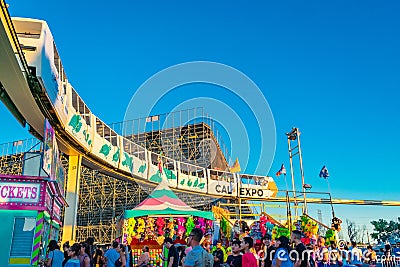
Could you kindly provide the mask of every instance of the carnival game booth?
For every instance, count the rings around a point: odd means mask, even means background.
[[[60,216],[61,207],[66,205],[62,192],[57,184],[46,177],[20,176],[0,174],[0,219],[1,223],[0,232],[2,248],[0,251],[0,266],[37,266],[39,262],[39,258],[43,253],[49,240],[53,239],[58,240],[58,233],[61,225]]]
[[[212,212],[202,211],[192,208],[177,197],[164,181],[161,182],[146,199],[133,209],[125,211],[122,235],[122,242],[131,246],[136,264],[142,249],[145,245],[149,246],[151,259],[150,266],[162,266],[162,262],[159,255],[164,252],[162,245],[166,237],[171,237],[177,243],[182,244],[186,244],[186,238],[193,228],[200,228],[206,236],[212,234],[214,216]]]

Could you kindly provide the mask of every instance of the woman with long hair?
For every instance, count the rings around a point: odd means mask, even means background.
[[[81,267],[80,262],[78,258],[79,255],[81,250],[81,245],[78,243],[74,243],[68,250],[68,256],[71,258],[66,262],[65,267]]]
[[[90,247],[87,243],[83,242],[81,244],[81,248],[79,256],[80,264],[81,267],[90,267]]]
[[[62,267],[62,265],[64,258],[64,253],[60,251],[60,248],[57,242],[58,241],[52,240],[49,242],[48,249],[49,249],[48,258],[46,264],[46,266],[50,267]]]

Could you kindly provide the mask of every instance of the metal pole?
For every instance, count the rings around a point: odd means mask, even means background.
[[[288,186],[286,176],[286,174],[284,174],[284,178],[286,187],[286,191],[288,192]]]
[[[297,218],[297,205],[295,188],[294,175],[293,163],[292,154],[291,146],[289,136],[288,139],[288,145],[289,151],[290,167],[291,173],[292,185],[293,195],[295,207],[295,215]]]
[[[239,197],[238,201],[239,199],[239,220],[241,223],[242,218],[241,203],[241,198]]]
[[[303,214],[307,214],[307,209],[306,192],[304,186],[305,183],[304,172],[302,159],[302,155],[300,141],[300,132],[298,128],[296,128],[297,135],[298,141],[298,148],[299,154],[300,166],[302,182],[302,188],[304,200]]]

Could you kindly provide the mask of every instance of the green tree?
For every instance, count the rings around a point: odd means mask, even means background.
[[[400,236],[400,217],[397,217],[397,222],[392,220],[389,222],[380,218],[378,221],[371,221],[371,223],[374,227],[374,231],[371,235],[371,237],[379,241],[385,242],[393,238],[399,238]]]

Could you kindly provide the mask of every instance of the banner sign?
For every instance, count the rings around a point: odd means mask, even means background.
[[[13,202],[24,203],[38,203],[40,198],[40,183],[30,183],[14,182],[10,182],[0,181],[0,202],[7,203]]]
[[[268,189],[267,190],[267,186],[263,186],[251,184],[243,184],[239,187],[238,191],[238,195],[239,197],[248,198],[269,198],[273,196],[274,192]]]
[[[54,180],[55,178],[55,160],[57,159],[58,153],[58,152],[55,135],[54,131],[49,122],[46,118],[45,120],[44,135],[44,145],[43,158],[42,167],[45,172],[50,176],[50,179]]]
[[[208,193],[210,194],[226,196],[237,196],[236,189],[236,185],[232,183],[224,181],[210,180],[209,179],[208,189]]]

